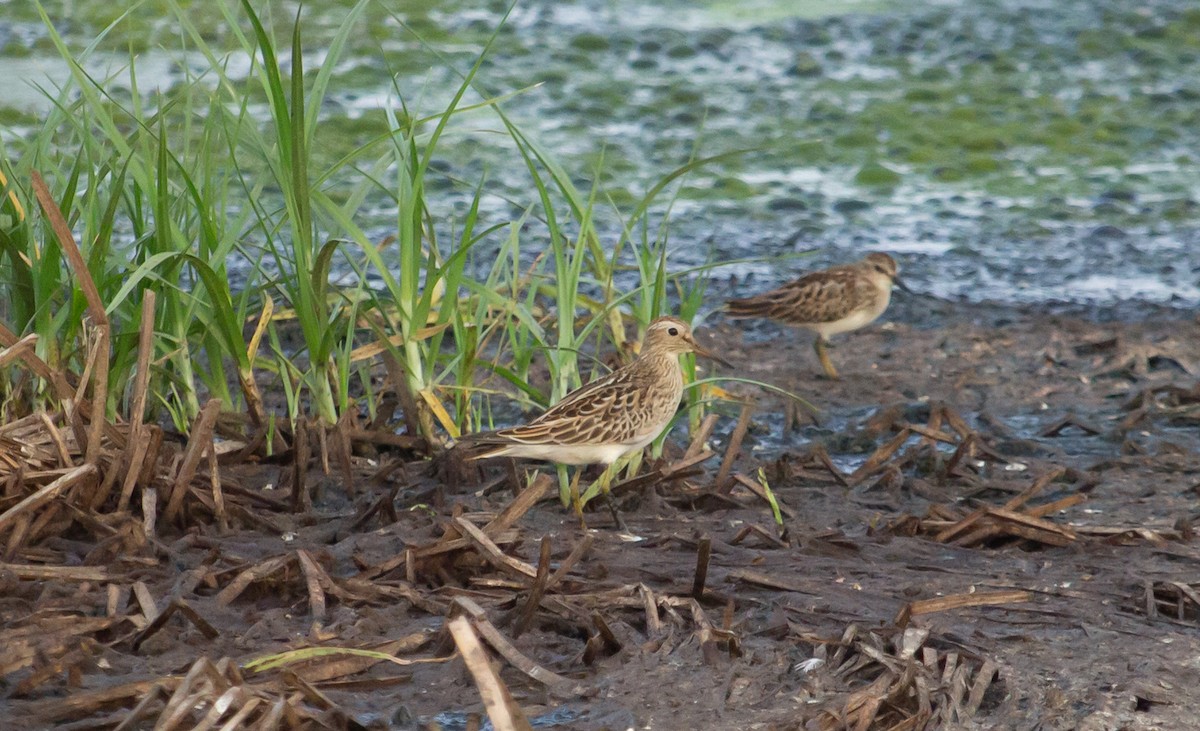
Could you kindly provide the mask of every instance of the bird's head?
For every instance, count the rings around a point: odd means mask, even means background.
[[[874,252],[867,255],[862,259],[861,264],[876,281],[881,281],[890,286],[895,286],[907,292],[912,292],[898,276],[898,266],[896,262],[890,255],[880,252]]]
[[[693,353],[722,362],[723,360],[698,344],[695,340],[690,326],[680,319],[672,316],[664,316],[656,319],[648,326],[642,349],[642,356],[653,354],[665,354],[674,355]]]

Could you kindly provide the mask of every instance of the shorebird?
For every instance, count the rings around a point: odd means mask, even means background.
[[[717,360],[722,360],[695,342],[690,327],[678,318],[667,316],[654,320],[648,327],[640,354],[634,361],[570,393],[543,413],[526,424],[463,436],[460,442],[470,447],[484,447],[485,451],[467,458],[472,460],[499,457],[529,458],[567,465],[603,464],[607,467],[598,482],[618,525],[624,527],[611,501],[608,486],[622,459],[640,451],[661,434],[676,414],[683,392],[683,375],[678,358],[681,354],[694,353]],[[577,503],[575,507],[580,516],[582,506]]]
[[[858,262],[809,273],[778,288],[750,298],[729,300],[726,304],[726,312],[733,318],[766,317],[794,327],[810,330],[816,333],[814,348],[827,377],[835,380],[840,377],[827,352],[830,336],[860,328],[876,320],[888,307],[893,285],[909,291],[897,276],[897,264],[889,254],[876,252],[868,254]]]

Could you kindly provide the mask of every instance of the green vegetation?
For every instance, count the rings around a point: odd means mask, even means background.
[[[0,165],[7,182],[0,204],[0,275],[7,340],[36,333],[38,356],[54,371],[80,373],[89,363],[82,288],[26,183],[40,173],[74,230],[112,326],[105,409],[123,415],[137,365],[137,335],[144,300],[154,293],[154,342],[149,391],[179,430],[186,430],[210,397],[249,417],[251,429],[268,433],[267,450],[301,418],[329,431],[354,422],[361,409],[375,416],[384,390],[396,390],[412,432],[435,444],[490,423],[494,396],[545,406],[597,374],[601,368],[584,353],[625,352],[628,319],[640,328],[680,300],[680,316],[691,319],[699,312],[708,266],[672,274],[665,223],[654,228],[647,213],[691,172],[732,155],[690,160],[641,195],[618,206],[599,183],[582,192],[560,164],[505,116],[502,96],[466,103],[499,30],[485,41],[442,109],[423,116],[398,88],[398,106],[383,111],[385,122],[336,159],[317,152],[323,137],[321,110],[343,52],[359,29],[370,0],[359,0],[347,11],[316,69],[307,69],[301,17],[281,42],[248,0],[238,7],[221,3],[226,23],[252,68],[238,78],[181,5],[167,3],[181,38],[206,60],[204,71],[146,103],[137,88],[136,55],[129,58],[132,88],[124,99],[84,71],[83,62],[105,36],[76,61],[43,11],[44,26],[73,75],[37,132],[6,147]],[[467,208],[449,213],[432,209],[427,190],[448,183],[435,172],[437,155],[462,117],[475,121],[489,113],[503,131],[495,142],[511,146],[525,163],[531,195],[515,219],[487,222],[480,211],[487,180],[449,182],[470,191]],[[56,402],[63,393],[7,372],[0,386],[7,418]],[[397,211],[394,234],[376,242],[358,225],[366,200],[389,199]],[[624,234],[613,244],[602,243],[593,218],[602,205],[622,221]],[[632,265],[638,280],[632,288],[617,285],[618,274]],[[533,376],[540,363],[550,372],[544,390]],[[690,413],[695,424],[703,405],[698,389]],[[490,252],[476,256],[475,249],[486,239]],[[251,110],[266,108],[266,124]],[[338,283],[335,270],[353,273]]]
[[[298,20],[278,2],[146,0],[134,6],[79,0],[67,21],[36,3],[14,5],[5,56],[66,69],[62,89],[49,85],[44,113],[0,108],[6,127],[0,151],[0,316],[6,341],[36,333],[38,355],[52,370],[81,373],[89,361],[84,296],[29,188],[35,171],[43,175],[76,236],[113,328],[105,407],[111,415],[127,410],[143,301],[155,294],[151,407],[185,430],[210,397],[249,417],[251,428],[286,433],[299,418],[332,430],[363,411],[374,420],[389,392],[401,400],[409,430],[437,441],[515,417],[509,402],[540,408],[604,370],[595,356],[631,357],[626,336],[669,308],[689,320],[699,314],[711,265],[671,261],[672,235],[698,241],[721,215],[813,233],[839,213],[868,228],[879,219],[872,201],[922,191],[1008,195],[1011,205],[989,211],[1009,238],[1047,239],[1065,219],[1118,224],[1194,221],[1200,215],[1192,193],[1199,117],[1189,70],[1200,48],[1200,14],[1188,10],[1143,14],[1108,1],[1074,34],[1069,16],[1039,36],[1026,13],[893,8],[896,32],[863,35],[861,22],[836,15],[746,29],[578,28],[547,38],[504,21],[505,6],[444,0],[364,0],[307,6]],[[63,397],[62,387],[5,373],[0,384],[0,407],[7,418]],[[770,63],[738,53],[747,39],[770,50]],[[686,420],[695,425],[707,399],[693,388]],[[977,231],[965,223],[947,236],[966,247]],[[1013,33],[993,33],[994,17],[1012,18]],[[1096,206],[1074,206],[1074,196],[1105,199]],[[767,3],[785,16],[799,4]],[[526,119],[552,121],[531,133]],[[747,243],[722,241],[726,255]]]

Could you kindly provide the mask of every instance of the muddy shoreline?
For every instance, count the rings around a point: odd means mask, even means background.
[[[943,318],[921,299],[895,306],[885,321],[840,339],[833,356],[844,376],[835,384],[821,378],[808,341],[764,323],[742,332],[713,317],[702,332],[743,374],[794,389],[822,409],[821,421],[784,434],[782,403],[759,393],[733,473],[752,477],[759,465],[784,511],[786,532],[776,530],[768,506],[740,483],[726,493],[710,489],[737,410],[724,417],[709,445],[719,454],[683,479],[617,491],[635,541],[614,531],[598,505],[586,534],[550,494],[527,511],[500,545],[504,554],[534,567],[544,539],[553,569],[579,558],[545,594],[519,634],[514,628],[529,590],[478,547],[432,554],[406,566],[404,550],[437,547],[456,517],[484,525],[513,500],[503,466],[467,474],[456,491],[415,462],[385,472],[386,452],[356,467],[357,498],[347,499],[337,478],[317,474],[314,507],[300,515],[278,508],[281,467],[244,465],[222,474],[236,489],[261,495],[255,517],[180,535],[165,525],[160,536],[130,555],[108,555],[67,535],[45,544],[43,560],[69,565],[102,560],[120,590],[79,582],[5,580],[0,616],[11,631],[51,616],[106,617],[134,611],[128,587],[137,581],[161,604],[176,596],[219,631],[211,638],[179,614],[132,648],[132,633],[119,625],[92,633],[88,657],[27,687],[28,670],[6,678],[4,715],[33,729],[69,722],[109,728],[130,709],[100,704],[87,713],[68,705],[135,681],[165,683],[186,673],[198,657],[247,659],[310,644],[363,647],[408,638],[415,657],[433,660],[451,655],[443,618],[467,598],[528,658],[575,685],[569,693],[536,681],[507,661],[496,664],[518,704],[547,728],[830,728],[872,677],[848,674],[846,663],[898,662],[903,641],[922,642],[916,657],[965,684],[959,696],[933,694],[934,728],[1187,729],[1199,715],[1200,606],[1171,587],[1195,589],[1197,493],[1200,488],[1200,322],[1191,313],[1165,311],[1145,321],[1106,321],[1011,307],[955,304]],[[460,659],[393,667],[382,663],[321,690],[345,716],[345,728],[463,728],[483,707]],[[928,526],[982,507],[1008,505],[1046,475],[1053,477],[1020,509],[1064,505],[1031,521],[1035,538],[1001,532],[970,546],[936,540]],[[955,414],[979,442],[951,467],[957,448],[912,434],[875,472],[854,476],[906,424],[950,436]],[[317,621],[301,563],[230,589],[246,569],[303,552],[331,581]],[[700,545],[710,550],[705,589],[693,595]],[[967,605],[936,609],[928,602],[947,597]],[[814,452],[819,445],[830,457],[830,470]],[[973,711],[945,711],[949,702]]]

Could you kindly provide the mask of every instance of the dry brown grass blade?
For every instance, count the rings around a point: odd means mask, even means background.
[[[590,618],[593,626],[596,630],[594,634],[590,635],[581,658],[583,663],[589,666],[593,665],[598,657],[615,655],[625,646],[618,638],[602,615],[598,612],[593,612]]]
[[[705,444],[711,435],[720,418],[718,414],[714,413],[709,413],[703,420],[693,436],[689,445],[683,456],[684,459],[696,456],[705,450]]]
[[[336,709],[340,711],[340,707],[324,693],[306,680],[290,669],[285,669],[282,674],[282,679],[287,687],[294,688],[302,694],[307,701],[316,707],[325,710]],[[341,714],[344,718],[346,714],[342,712]]]
[[[247,346],[247,358],[251,367],[247,372],[239,369],[238,376],[239,384],[246,400],[248,413],[252,423],[259,431],[266,428],[268,420],[262,396],[254,377],[253,369],[263,337],[270,323],[274,309],[274,300],[269,296],[264,296],[262,309]],[[273,447],[283,448],[282,440],[277,436]]]
[[[1075,533],[1069,527],[1061,526],[1032,515],[1000,508],[988,508],[987,512],[989,517],[1009,522],[1009,529],[1015,530],[1023,527],[1038,531],[1040,535],[1045,535],[1051,538],[1045,542],[1050,543],[1059,540],[1063,541],[1060,545],[1065,545],[1077,539]]]
[[[830,731],[849,729],[905,729],[956,728],[969,721],[984,703],[986,693],[998,676],[995,662],[958,649],[942,652],[930,644],[930,630],[910,628],[900,633],[890,632],[891,640],[876,632],[863,632],[851,624],[827,659],[833,683],[847,687],[848,691],[827,701],[815,719],[815,727]],[[821,657],[827,656],[828,643],[820,640],[807,640],[822,644]]]
[[[112,731],[130,731],[137,728],[141,728],[141,722],[149,718],[154,712],[159,704],[165,703],[170,695],[170,691],[160,684],[154,684],[149,690],[119,724]]]
[[[443,554],[466,549],[474,546],[471,540],[463,537],[444,537],[429,545],[420,547],[412,551],[413,559],[424,559]],[[511,529],[488,538],[496,544],[501,545],[510,544],[519,539],[519,530]]]
[[[1061,511],[1085,501],[1087,497],[1082,493],[1075,493],[1041,505],[1026,507],[1029,500],[1036,496],[1051,482],[1065,472],[1055,467],[1034,481],[1029,487],[1007,501],[1003,507],[982,505],[961,518],[955,505],[930,505],[925,519],[916,519],[911,516],[902,516],[890,523],[890,530],[898,534],[915,535],[923,533],[934,541],[964,546],[979,546],[995,539],[1025,539],[1053,546],[1065,546],[1077,540],[1078,534],[1074,527],[1059,525],[1043,518],[1048,515]]]
[[[39,581],[96,582],[105,582],[113,580],[113,576],[107,568],[98,566],[73,566],[39,565],[7,563],[0,563],[0,574],[8,574],[22,580]]]
[[[715,631],[698,601],[693,598],[688,606],[695,627],[694,634],[700,645],[705,665],[714,666],[720,661],[720,650]]]
[[[312,508],[312,499],[308,488],[307,477],[311,453],[310,435],[312,430],[308,421],[302,418],[295,423],[294,428],[291,474],[291,512],[310,512]]]
[[[142,490],[141,499],[141,504],[143,516],[143,530],[147,536],[154,536],[156,531],[158,512],[158,506],[157,489],[152,486],[148,486]]]
[[[400,449],[418,452],[424,452],[428,447],[427,442],[421,437],[393,433],[388,431],[365,430],[361,428],[352,428],[346,433],[352,442],[394,447]]]
[[[1084,493],[1076,493],[1064,497],[1057,500],[1030,508],[1024,511],[1025,515],[1035,518],[1040,518],[1044,516],[1059,512],[1088,500]]]
[[[352,442],[349,433],[357,427],[355,409],[348,409],[343,412],[330,432],[334,439],[334,446],[338,463],[341,468],[343,486],[348,496],[352,499],[357,496],[358,490],[353,475],[353,465]]]
[[[201,656],[192,666],[180,684],[175,688],[155,726],[155,731],[169,731],[180,726],[195,709],[204,705],[203,699],[210,694],[209,679],[211,661]],[[223,694],[226,688],[221,687],[218,694]]]
[[[943,404],[940,409],[942,416],[945,421],[961,438],[965,439],[976,432],[971,428],[963,417],[955,410],[947,405]]]
[[[700,538],[697,547],[697,558],[692,587],[691,596],[696,599],[701,599],[704,593],[711,553],[711,538],[704,536]]]
[[[1113,543],[1119,543],[1134,539],[1145,540],[1156,546],[1164,546],[1171,541],[1190,541],[1191,537],[1187,531],[1165,526],[1152,529],[1143,527],[1123,526],[1106,526],[1071,524],[1070,528],[1080,535],[1097,538]]]
[[[432,430],[432,419],[423,401],[418,406],[418,400],[409,386],[405,372],[405,368],[390,350],[384,350],[381,354],[381,358],[385,366],[389,381],[401,402],[401,411],[409,435],[429,434],[434,432],[422,432],[422,423],[427,421]]]
[[[74,397],[75,390],[71,386],[63,373],[51,367],[31,350],[21,350],[21,359],[30,370],[38,377],[50,385],[56,398],[62,401],[68,401]],[[7,347],[14,347],[19,341],[16,335],[0,322],[0,345]]]
[[[220,636],[220,632],[206,620],[189,604],[184,599],[174,598],[163,611],[154,616],[146,615],[151,621],[135,636],[132,642],[132,649],[136,654],[143,643],[163,628],[168,620],[177,613],[188,619],[207,639],[212,640]]]
[[[121,511],[126,509],[142,471],[143,462],[147,455],[148,442],[143,437],[146,428],[144,422],[153,349],[154,326],[156,303],[156,292],[148,288],[143,293],[138,345],[138,355],[132,395],[132,403],[128,417],[130,424],[130,436],[122,457],[121,466],[125,473],[117,509]],[[157,453],[151,457],[156,460]]]
[[[215,596],[220,606],[226,606],[233,602],[251,583],[261,580],[283,569],[295,559],[295,554],[286,554],[265,560],[243,571],[228,585]]]
[[[0,630],[0,678],[4,678],[35,663],[64,654],[92,635],[109,630],[123,622],[125,617],[83,617],[76,615],[42,618],[25,625]]]
[[[16,342],[0,351],[0,367],[3,367],[16,360],[25,360],[29,354],[33,352],[39,337],[36,333],[30,333]]]
[[[875,450],[859,468],[846,478],[847,487],[855,487],[889,461],[892,457],[911,436],[911,431],[907,428],[902,428],[893,438]]]
[[[979,710],[983,702],[986,691],[990,687],[998,672],[998,668],[994,661],[989,658],[984,661],[981,668],[976,675],[975,681],[972,685],[967,701],[963,709],[964,714],[968,717],[975,715]]]
[[[644,614],[646,626],[646,634],[652,638],[658,637],[662,632],[664,626],[658,610],[658,601],[652,590],[643,584],[639,584],[637,588],[640,599],[641,608]]]
[[[1143,596],[1144,602],[1141,608],[1147,617],[1153,619],[1163,619],[1193,627],[1200,625],[1200,593],[1194,585],[1178,581],[1161,581],[1153,582],[1148,580],[1143,583]]]
[[[1026,602],[1032,600],[1033,596],[1032,592],[1021,590],[1006,590],[1002,591],[963,593],[910,602],[903,607],[893,622],[898,627],[906,627],[910,619],[915,616],[969,607],[1001,605]]]
[[[584,536],[582,540],[575,546],[567,557],[561,562],[559,567],[550,578],[548,582],[547,588],[556,586],[587,553],[590,549],[594,541],[593,536],[589,534]]]
[[[976,434],[972,432],[966,435],[958,445],[945,465],[945,475],[957,475],[959,466],[966,460],[973,458],[975,453],[975,448],[978,438]]]
[[[810,451],[811,458],[815,460],[843,487],[851,487],[847,478],[833,462],[828,452],[824,446],[818,444],[813,446]]]
[[[66,697],[46,700],[34,707],[34,717],[48,724],[53,724],[63,719],[91,716],[106,708],[116,705],[129,705],[150,693],[159,692],[159,688],[171,693],[183,679],[179,677],[166,677],[153,680],[138,681],[92,691],[77,691]]]
[[[757,481],[743,474],[739,473],[734,478],[736,482],[740,484],[770,507],[771,501],[762,485]],[[780,500],[779,495],[774,496],[775,503],[780,509],[781,514],[791,519],[795,518],[797,514],[794,510]]]
[[[514,667],[532,679],[558,694],[574,696],[582,693],[582,689],[577,687],[569,680],[541,666],[519,651],[488,619],[484,610],[477,603],[465,597],[455,597],[452,606],[452,613],[467,617],[480,636],[499,654]]]
[[[732,488],[732,483],[729,478],[736,458],[740,450],[742,442],[749,427],[750,421],[755,405],[751,402],[746,402],[742,406],[737,423],[729,441],[716,477],[713,483],[714,489],[721,493],[728,493]]]
[[[479,528],[463,517],[457,517],[454,521],[463,534],[476,548],[485,559],[498,569],[509,573],[519,578],[537,579],[537,570],[525,562],[507,555]]]
[[[69,489],[88,479],[94,479],[98,474],[98,469],[95,464],[89,463],[72,469],[27,497],[0,515],[0,531],[3,531],[19,518],[33,513]]]
[[[178,470],[172,485],[162,517],[168,523],[175,523],[179,515],[185,497],[191,489],[191,482],[206,451],[212,449],[214,428],[222,406],[219,399],[211,399],[204,406],[194,422],[190,431],[190,437]]]
[[[1061,467],[1055,467],[1048,472],[1038,477],[1027,489],[1004,504],[1003,508],[1007,510],[1017,510],[1043,490],[1053,481],[1065,473],[1065,469]]]
[[[499,533],[513,526],[538,502],[547,494],[554,481],[548,474],[539,473],[535,479],[523,490],[493,519],[486,524],[482,530],[487,535],[494,538]]]
[[[951,445],[958,445],[959,441],[954,435],[941,431],[934,427],[909,423],[904,425],[907,430],[924,437],[927,442],[940,442]]]
[[[95,407],[90,414],[91,425],[87,436],[86,462],[95,465],[99,459],[104,420],[103,409],[107,399],[107,385],[109,366],[109,347],[111,340],[111,328],[103,301],[66,220],[40,174],[36,170],[32,174],[32,186],[43,212],[50,222],[63,253],[75,275],[88,307],[88,314],[98,334],[92,357],[95,369],[92,380],[93,390],[92,399]]]
[[[90,316],[96,324],[108,324],[104,303],[94,282],[91,277],[84,258],[76,243],[70,227],[50,192],[43,178],[37,171],[32,171],[32,187],[45,215],[49,220],[65,256],[79,280],[78,284],[88,305]]]
[[[735,536],[729,540],[730,545],[739,545],[749,537],[755,536],[765,541],[773,547],[782,549],[788,548],[790,544],[782,540],[772,532],[760,525],[754,524],[745,524],[739,530]]]
[[[146,622],[153,622],[159,615],[159,610],[153,595],[148,587],[144,582],[139,580],[134,582],[131,586],[132,593],[141,610]]]
[[[247,685],[235,662],[226,657],[214,663],[204,656],[193,663],[184,677],[170,677],[159,679],[139,694],[140,686],[130,686],[124,695],[112,700],[128,703],[140,695],[141,699],[117,728],[146,728],[146,721],[152,720],[155,730],[187,729],[195,731],[209,731],[216,728],[228,730],[294,728],[331,728],[326,719],[338,717],[337,708],[306,679],[292,678],[292,685],[302,688],[300,692],[278,695],[279,691],[288,689],[279,679],[260,685]],[[327,709],[334,711],[327,717]]]
[[[981,546],[994,539],[1021,538],[1052,546],[1065,546],[1073,541],[1075,537],[1065,535],[1057,530],[1047,530],[1002,517],[991,516],[989,511],[988,519],[973,531],[952,542],[956,545],[965,546]]]
[[[224,493],[216,450],[211,448],[207,453],[210,481],[210,487],[212,498],[214,515],[217,521],[218,528],[223,532],[229,532],[229,523]]]
[[[461,655],[477,686],[486,711],[496,731],[532,731],[532,726],[511,696],[506,686],[492,667],[472,624],[466,617],[460,616],[448,621],[447,626]]]
[[[513,610],[512,632],[514,640],[519,638],[532,624],[538,608],[549,582],[551,557],[551,539],[548,535],[542,537],[540,546],[539,559],[536,576],[523,605]]]
[[[698,453],[690,456],[686,456],[674,462],[631,478],[611,486],[611,491],[615,494],[651,485],[681,480],[699,474],[699,470],[692,469],[697,465],[712,458],[716,453],[710,450],[703,450]]]
[[[315,418],[311,421],[312,432],[316,434],[322,474],[327,475],[331,474],[329,457],[328,430]]]
[[[735,581],[740,581],[764,587],[813,595],[819,595],[819,589],[815,586],[806,586],[791,580],[757,571],[746,569],[737,569],[729,572],[726,580]]]
[[[314,623],[319,624],[325,622],[326,609],[325,594],[321,586],[321,577],[323,573],[307,550],[299,549],[296,553],[304,576],[309,598],[310,612]]]

